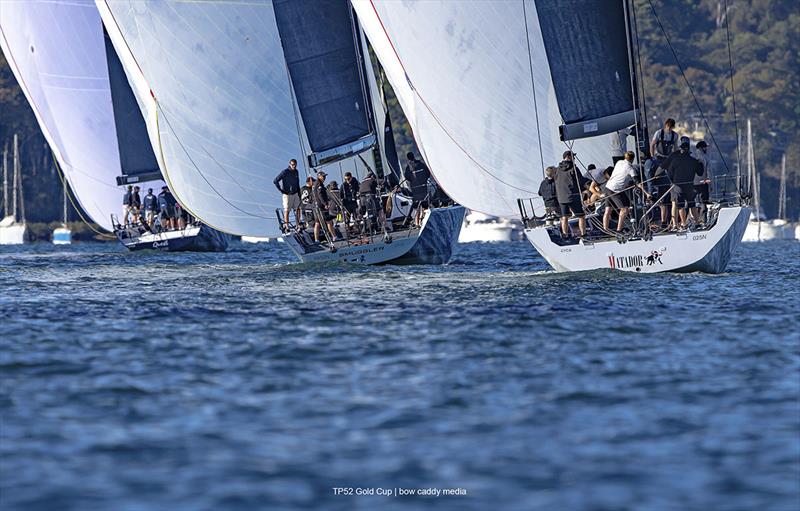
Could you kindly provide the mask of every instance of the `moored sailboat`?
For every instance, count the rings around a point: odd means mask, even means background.
[[[16,245],[25,243],[27,228],[25,220],[24,199],[22,191],[22,180],[19,166],[18,145],[18,136],[14,133],[13,144],[12,191],[11,208],[9,208],[7,150],[4,146],[3,159],[3,183],[4,215],[0,222],[0,245]]]

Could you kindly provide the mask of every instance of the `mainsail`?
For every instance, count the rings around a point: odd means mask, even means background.
[[[565,143],[559,139],[559,126],[563,124],[534,1],[497,2],[473,1],[380,2],[371,0],[352,0],[360,22],[381,63],[413,130],[417,143],[437,180],[451,197],[471,209],[498,216],[518,215],[517,199],[536,195],[545,167],[557,164],[565,150],[571,149],[577,153],[580,164],[611,165],[608,137],[594,138]],[[591,77],[577,76],[591,88]]]
[[[115,124],[120,155],[121,175],[117,177],[117,184],[122,185],[163,179],[147,132],[146,124],[120,60],[106,31],[104,29],[104,38]]]
[[[302,153],[289,82],[272,4],[255,2],[195,2],[120,0],[96,0],[104,23],[127,74],[147,124],[148,132],[164,175],[176,197],[189,211],[213,227],[232,234],[267,236],[276,234],[275,209],[281,206],[280,196],[272,181],[277,172]]]
[[[349,0],[319,0],[312,2],[298,2],[294,0],[274,0],[273,4],[284,56],[311,152],[309,163],[314,166],[336,158],[343,153],[341,146],[372,136],[362,146],[374,143],[373,135],[362,76],[362,69],[356,46],[356,33],[352,20]]]
[[[560,127],[562,140],[570,140],[607,134],[635,124],[633,91],[629,61],[625,6],[624,1],[592,0],[536,0],[536,8],[558,103],[565,124]]]
[[[118,212],[122,200],[114,180],[121,170],[110,95],[101,21],[94,3],[89,0],[73,0],[68,2],[37,1],[15,2],[0,2],[0,45],[72,190],[80,205],[93,220],[107,230],[112,230],[110,215]]]

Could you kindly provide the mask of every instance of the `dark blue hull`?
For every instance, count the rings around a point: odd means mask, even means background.
[[[189,227],[181,231],[171,231],[155,234],[147,233],[139,234],[126,230],[116,232],[119,241],[127,248],[132,251],[149,250],[156,250],[174,252],[188,251],[201,252],[221,252],[227,250],[231,239],[230,235],[204,225],[196,227]]]

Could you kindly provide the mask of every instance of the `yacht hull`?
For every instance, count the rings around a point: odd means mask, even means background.
[[[561,246],[552,241],[546,228],[540,227],[525,229],[526,236],[536,249],[556,271],[563,272],[608,269],[644,273],[673,272],[693,272],[720,273],[725,270],[733,252],[740,242],[747,226],[750,213],[749,208],[737,206],[720,208],[718,219],[712,228],[701,231],[663,234],[655,236],[652,240],[633,240],[623,243],[613,240],[590,242]]]
[[[230,235],[204,225],[186,227],[188,228],[182,230],[168,231],[154,234],[147,232],[142,234],[132,233],[130,229],[117,231],[116,234],[120,242],[131,251],[150,250],[155,250],[175,252],[182,251],[209,252],[221,252],[227,250],[231,237]]]
[[[320,246],[307,247],[299,240],[300,234],[284,235],[284,241],[303,263],[321,263],[384,264],[445,264],[449,262],[458,239],[465,212],[464,208],[459,205],[443,208],[435,208],[427,211],[420,230],[390,233],[390,242],[381,235],[377,235],[358,245],[352,244],[340,247],[336,251]]]
[[[16,245],[25,243],[26,228],[26,224],[14,223],[13,224],[0,226],[0,245]]]

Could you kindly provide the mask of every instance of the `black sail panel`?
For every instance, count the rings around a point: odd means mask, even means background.
[[[536,0],[535,4],[559,108],[565,124],[561,129],[562,139],[566,140],[596,136],[616,131],[634,124],[634,104],[628,54],[628,35],[626,29],[625,6],[623,0]]]
[[[312,1],[274,0],[273,5],[278,29],[297,104],[304,124],[307,137],[312,151],[321,152],[358,140],[372,133],[360,69],[360,60],[354,41],[354,32],[348,0],[316,0]]]
[[[118,56],[108,35],[104,28],[104,36],[109,80],[117,139],[119,148],[122,176],[117,178],[117,185],[162,179],[161,172],[147,132],[145,121]]]

